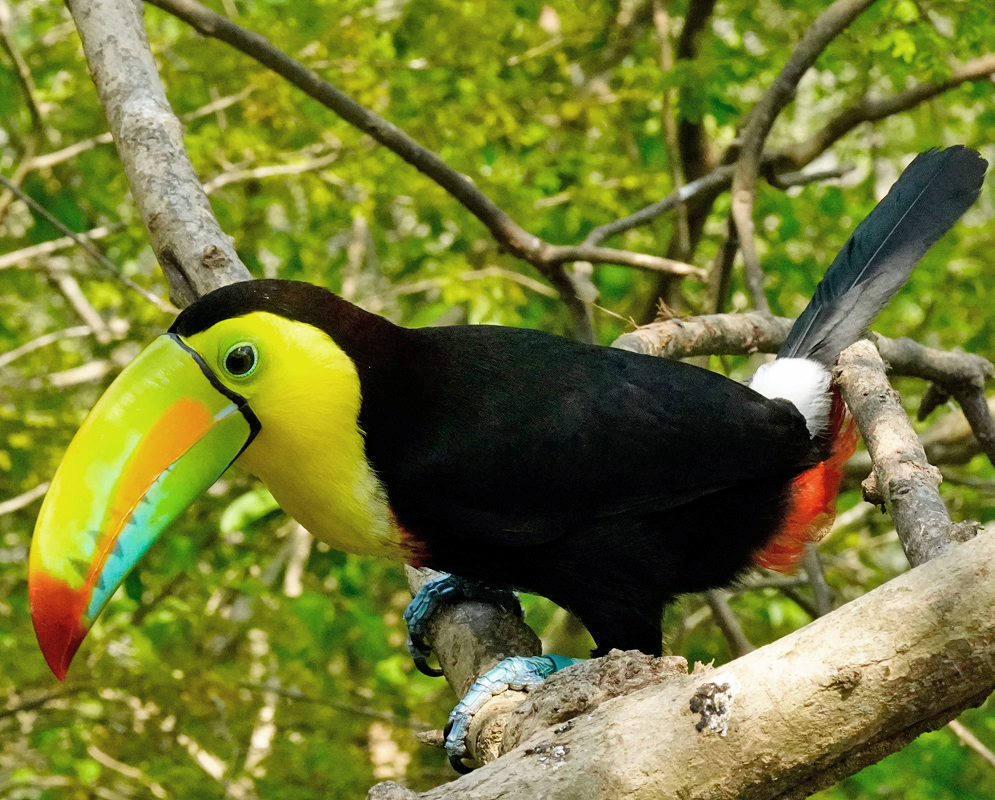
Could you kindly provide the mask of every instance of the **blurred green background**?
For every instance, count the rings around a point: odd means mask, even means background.
[[[170,322],[170,317],[68,245],[40,256],[24,249],[62,237],[59,232],[4,190],[0,205],[0,798],[241,798],[362,797],[377,780],[394,779],[421,790],[454,778],[442,752],[416,742],[414,732],[442,726],[455,698],[442,682],[416,674],[405,651],[401,614],[409,598],[399,566],[333,552],[302,535],[246,473],[232,469],[150,552],[90,634],[63,686],[50,675],[36,646],[27,608],[26,556],[39,495],[82,417],[121,367]],[[691,3],[710,12],[691,56],[661,70],[661,37],[667,12],[672,46],[690,10],[686,2],[459,0],[218,0],[211,7],[263,35],[442,156],[532,233],[554,244],[578,243],[590,230],[662,198],[674,187],[675,162],[666,132],[671,121],[694,133],[714,162],[732,145],[744,116],[768,87],[819,10],[800,0]],[[159,9],[147,7],[145,21],[170,102],[185,120],[187,146],[223,227],[254,275],[319,282],[371,310],[413,327],[443,321],[526,326],[570,335],[570,316],[554,291],[533,268],[501,252],[480,223],[436,185],[314,101],[222,43],[202,38]],[[128,190],[103,117],[71,19],[57,0],[0,0],[0,170],[76,232],[101,229],[97,244],[131,280],[161,295],[167,291]],[[855,166],[841,179],[780,191],[762,183],[754,216],[772,311],[798,314],[834,253],[916,151],[964,142],[995,161],[993,83],[982,78],[849,133],[811,167]],[[804,141],[863,96],[888,97],[928,81],[944,83],[959,64],[995,53],[995,8],[986,0],[878,2],[825,51],[772,132],[770,150]],[[995,182],[988,180],[980,202],[931,254],[874,327],[882,333],[991,356],[995,309],[989,274],[995,243]],[[822,794],[821,798],[995,798],[995,767],[946,728]],[[822,550],[837,605],[907,569],[889,519],[861,502],[855,482],[840,500],[845,519]],[[661,286],[655,276],[625,267],[595,266],[595,332],[603,344],[651,317]],[[809,622],[810,589],[802,585],[735,592],[730,601],[749,640],[758,646]],[[692,595],[667,611],[669,648],[692,660],[724,662],[731,653],[703,598]],[[963,449],[947,466],[944,493],[955,519],[995,518],[992,465]],[[589,646],[581,629],[541,598],[525,598],[529,620],[555,650],[583,656]],[[676,214],[606,242],[617,247],[664,255],[677,234]],[[729,194],[720,195],[688,260],[709,269],[725,233]],[[668,298],[682,314],[709,310],[708,283],[688,280],[669,288]],[[995,748],[995,716],[984,707],[961,720],[983,744]],[[712,358],[711,367],[743,378],[756,361]],[[738,269],[725,305],[735,311],[750,307]],[[912,411],[926,388],[920,381],[896,383]]]

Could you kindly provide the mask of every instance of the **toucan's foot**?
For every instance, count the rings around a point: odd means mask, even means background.
[[[472,770],[463,763],[463,758],[467,756],[466,739],[472,718],[490,698],[509,689],[527,691],[542,682],[550,675],[574,663],[575,659],[557,655],[528,657],[515,656],[504,659],[474,683],[461,701],[451,712],[445,731],[445,745],[451,764],[456,771],[464,774]]]
[[[407,646],[416,666],[422,673],[434,677],[442,676],[442,672],[429,666],[427,660],[432,650],[425,641],[428,622],[440,604],[469,600],[475,600],[496,604],[521,617],[523,613],[517,594],[511,590],[493,588],[480,583],[449,574],[443,574],[424,584],[403,613],[408,626]]]

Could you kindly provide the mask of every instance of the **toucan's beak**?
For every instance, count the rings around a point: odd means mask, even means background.
[[[259,423],[242,398],[218,382],[201,358],[172,333],[160,337],[124,370],[98,402],[71,443],[45,497],[32,540],[29,565],[29,594],[32,618],[38,641],[51,670],[62,680],[76,651],[106,602],[165,527],[214,482],[238,456],[259,430]]]

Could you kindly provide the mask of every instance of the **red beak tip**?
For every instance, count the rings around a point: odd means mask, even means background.
[[[89,630],[82,622],[83,599],[78,591],[74,591],[60,581],[49,578],[43,574],[29,575],[31,613],[37,639],[41,650],[50,669],[60,681],[64,680],[72,660]]]
[[[75,655],[88,631],[77,624],[71,628],[58,626],[44,630],[36,630],[40,648],[51,671],[60,681],[64,680]]]

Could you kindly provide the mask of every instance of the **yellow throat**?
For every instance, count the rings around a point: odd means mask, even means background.
[[[228,388],[244,397],[261,423],[261,430],[237,461],[264,482],[282,508],[317,538],[344,552],[402,558],[401,535],[392,521],[384,489],[366,459],[363,437],[358,422],[361,399],[359,378],[354,364],[327,334],[310,325],[265,312],[256,312],[237,318],[223,320],[187,340]],[[256,347],[258,364],[251,374],[233,378],[221,366],[227,352],[243,342]]]

